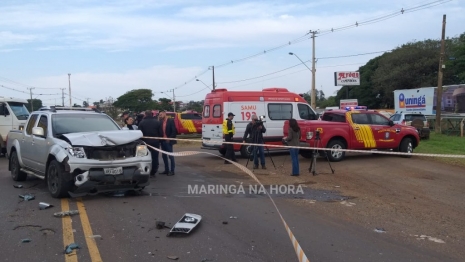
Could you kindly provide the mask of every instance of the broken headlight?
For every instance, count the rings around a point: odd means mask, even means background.
[[[73,148],[68,148],[68,153],[73,156],[79,158],[85,158],[86,156],[85,152],[83,147],[71,147]]]
[[[148,149],[146,145],[138,145],[136,151],[136,157],[140,157],[147,156],[148,154]]]

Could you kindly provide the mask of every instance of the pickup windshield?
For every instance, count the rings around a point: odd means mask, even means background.
[[[19,102],[7,102],[13,112],[19,121],[20,120],[27,120],[27,117],[28,119],[30,113],[29,112],[26,106],[26,104]]]
[[[69,133],[90,132],[105,131],[109,131],[120,130],[120,127],[106,115],[100,114],[57,114],[52,116],[52,125],[53,135],[56,136]]]

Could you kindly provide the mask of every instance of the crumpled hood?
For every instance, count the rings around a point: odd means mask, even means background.
[[[63,134],[71,143],[74,146],[90,146],[95,147],[120,145],[129,143],[139,139],[143,136],[142,132],[139,130],[116,130],[114,131],[106,131],[82,133],[77,133]]]

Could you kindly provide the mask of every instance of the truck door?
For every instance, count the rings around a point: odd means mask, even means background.
[[[265,115],[264,102],[230,102],[230,110],[235,116],[233,120],[235,128],[235,133],[234,137],[242,141],[247,125],[251,122],[253,114],[257,115],[257,117]],[[267,129],[267,119],[264,119],[264,125]],[[268,130],[264,135],[264,137],[268,134]]]
[[[45,115],[41,115],[37,124],[37,127],[43,127],[45,137],[39,137],[32,134],[32,139],[31,148],[33,148],[34,154],[31,155],[31,168],[37,171],[41,172],[45,174],[46,172],[45,167],[46,169],[46,164],[48,156],[47,135],[48,137],[48,117]]]
[[[24,165],[29,168],[32,168],[33,164],[32,163],[32,158],[35,153],[36,155],[36,153],[32,145],[33,140],[32,135],[32,130],[36,123],[38,118],[38,114],[34,114],[30,116],[30,119],[27,124],[25,132],[21,141],[19,141],[20,145],[20,155],[22,159]]]
[[[382,148],[387,149],[394,148],[398,145],[394,145],[398,139],[396,139],[397,134],[395,128],[391,127],[388,119],[380,115],[376,114],[369,114],[371,120],[371,124],[373,132],[376,142],[378,148]]]
[[[351,148],[356,149],[372,149],[376,148],[376,142],[371,125],[370,117],[367,113],[353,112],[348,112],[346,115],[347,120],[353,131],[352,139]]]

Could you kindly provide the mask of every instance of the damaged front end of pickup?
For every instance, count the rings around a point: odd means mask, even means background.
[[[65,162],[65,168],[68,173],[73,184],[70,187],[68,192],[71,197],[76,197],[114,191],[127,190],[141,191],[150,183],[149,178],[151,167],[151,156],[146,144],[141,140],[142,134],[140,131],[107,131],[109,132],[63,134],[70,146],[65,149],[68,156]]]

